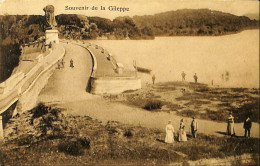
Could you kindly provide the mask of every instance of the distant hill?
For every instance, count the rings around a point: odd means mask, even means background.
[[[225,13],[218,11],[214,11],[207,9],[180,9],[182,10],[171,11],[152,15],[138,16],[134,16],[133,19],[136,24],[140,29],[146,27],[152,30],[156,36],[159,35],[219,35],[223,35],[229,33],[234,33],[246,29],[259,28],[259,21],[251,20],[245,16],[238,16],[227,13]]]

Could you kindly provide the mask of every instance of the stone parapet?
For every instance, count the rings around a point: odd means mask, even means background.
[[[128,90],[134,90],[141,89],[141,79],[137,77],[91,77],[91,93],[96,94],[116,94],[121,93]]]

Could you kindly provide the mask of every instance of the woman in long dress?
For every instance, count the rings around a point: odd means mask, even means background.
[[[171,123],[171,122],[170,120],[166,126],[166,132],[165,143],[173,143],[174,141],[174,128]]]
[[[231,136],[235,135],[234,122],[234,118],[230,112],[230,115],[227,122],[227,135],[231,135]]]
[[[185,130],[185,126],[183,120],[184,119],[181,119],[179,131],[179,135],[178,140],[181,141],[187,141],[187,138]]]

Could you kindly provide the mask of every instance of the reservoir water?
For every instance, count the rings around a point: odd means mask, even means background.
[[[143,83],[151,83],[152,74],[155,74],[156,78],[156,82],[176,81],[180,81],[182,71],[186,72],[186,81],[193,81],[193,76],[195,72],[198,77],[198,82],[211,84],[213,79],[213,84],[225,87],[240,87],[255,88],[259,87],[259,30],[247,30],[236,34],[221,36],[205,36],[162,37],[156,37],[155,40],[98,40],[92,41],[110,51],[114,57],[125,66],[132,67],[133,65],[133,60],[135,60],[138,66],[153,70],[151,74],[140,74]]]

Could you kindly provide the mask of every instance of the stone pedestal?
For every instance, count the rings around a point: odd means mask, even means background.
[[[52,29],[50,30],[46,30],[45,35],[45,40],[46,38],[45,44],[56,43],[58,44],[59,43],[58,34],[58,30]]]
[[[3,139],[4,138],[3,127],[2,116],[0,114],[0,139]]]

